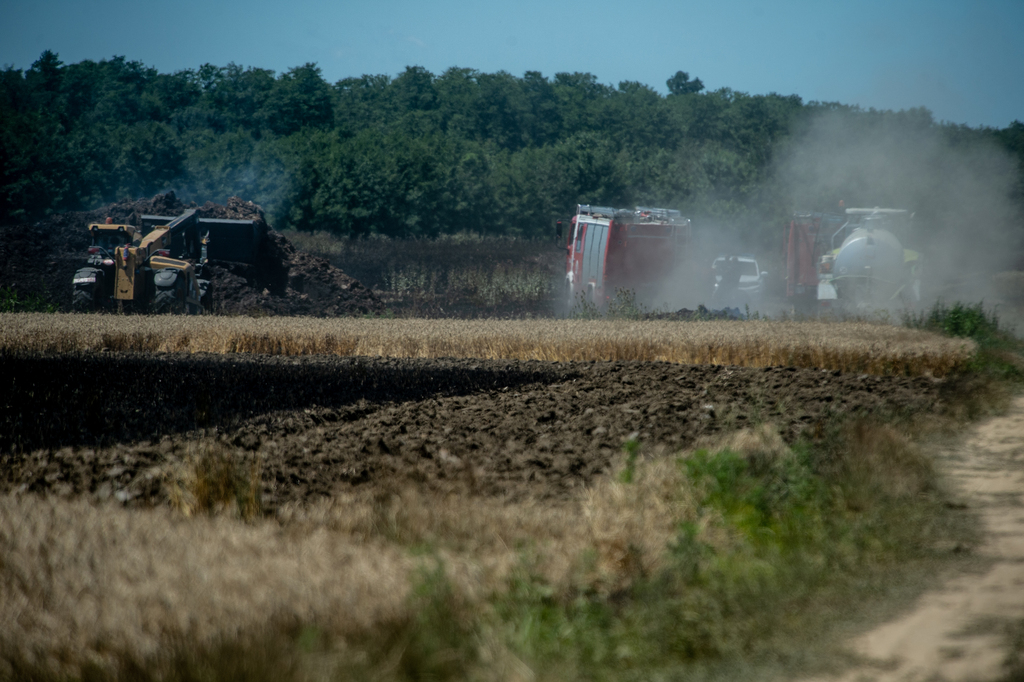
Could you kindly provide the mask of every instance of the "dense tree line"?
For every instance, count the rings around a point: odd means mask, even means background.
[[[576,202],[621,205],[645,204],[677,207],[695,218],[750,227],[774,222],[796,208],[822,209],[845,197],[848,203],[878,203],[871,187],[831,186],[813,179],[794,192],[800,173],[786,168],[823,115],[845,122],[839,137],[883,129],[899,140],[938,136],[950,145],[997,147],[1024,160],[1024,125],[1018,122],[1003,130],[938,124],[927,111],[881,112],[836,104],[804,103],[798,95],[750,95],[726,89],[707,92],[700,80],[680,71],[667,80],[668,96],[636,81],[607,86],[590,73],[559,73],[550,78],[529,70],[522,77],[453,67],[439,75],[412,66],[396,77],[369,75],[327,83],[316,64],[305,64],[279,74],[264,69],[208,65],[167,75],[124,57],[65,65],[48,50],[26,71],[8,67],[0,73],[0,220],[7,222],[171,189],[202,202],[237,195],[263,203],[276,226],[357,235],[427,236],[456,231],[532,235],[546,233],[554,217],[568,212]]]

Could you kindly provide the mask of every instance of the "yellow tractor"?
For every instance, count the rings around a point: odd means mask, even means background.
[[[73,282],[73,305],[76,310],[91,310],[115,305],[120,310],[126,303],[140,311],[156,313],[200,313],[210,308],[211,291],[208,281],[197,277],[196,266],[187,260],[171,257],[171,243],[177,243],[180,255],[195,261],[201,269],[205,259],[205,247],[199,238],[199,228],[195,210],[191,209],[163,225],[156,226],[146,235],[132,225],[107,223],[88,225],[91,238],[88,264],[76,272]]]

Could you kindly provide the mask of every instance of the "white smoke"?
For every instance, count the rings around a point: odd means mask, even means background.
[[[779,156],[775,171],[776,191],[788,198],[794,210],[837,211],[840,199],[847,206],[901,208],[915,212],[915,230],[905,247],[920,251],[927,257],[927,281],[936,292],[970,279],[989,278],[996,272],[1014,267],[1024,238],[1020,209],[1013,196],[1019,181],[1017,163],[983,131],[934,124],[925,110],[893,113],[833,111],[813,117],[804,133],[795,136]]]

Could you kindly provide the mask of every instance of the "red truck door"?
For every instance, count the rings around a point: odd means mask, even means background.
[[[799,295],[812,288],[816,289],[818,281],[817,262],[820,255],[817,248],[817,239],[820,226],[820,217],[817,221],[809,217],[805,219],[794,219],[790,224],[787,254],[787,297]]]
[[[593,294],[595,302],[603,295],[604,289],[605,260],[606,256],[609,226],[605,224],[595,222],[586,224],[586,233],[583,239],[581,254],[580,286]]]
[[[580,291],[583,287],[581,269],[582,271],[583,253],[587,229],[587,223],[577,223],[575,233],[575,239],[571,254],[571,270],[573,283],[574,293]]]

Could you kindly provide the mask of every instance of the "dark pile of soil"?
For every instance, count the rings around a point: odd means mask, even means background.
[[[232,196],[225,206],[208,202],[201,207],[192,202],[182,202],[171,192],[138,201],[121,201],[93,211],[56,214],[33,224],[0,226],[0,287],[12,287],[22,299],[32,295],[41,295],[65,311],[71,310],[72,279],[75,271],[85,263],[89,240],[85,227],[91,223],[103,222],[109,215],[117,223],[140,225],[142,214],[177,215],[189,208],[196,208],[199,217],[256,220],[265,228],[266,224],[262,209],[256,204]],[[255,265],[211,260],[201,275],[212,281],[215,312],[221,314],[307,315],[324,317],[381,313],[385,307],[373,293],[322,258],[297,252],[284,236],[271,230],[262,245]]]
[[[661,313],[652,313],[645,315],[643,319],[687,321],[730,320],[744,319],[745,313],[738,308],[725,308],[713,310],[700,304],[695,310],[683,308],[677,311]]]
[[[247,314],[302,315],[324,317],[363,315],[384,312],[384,304],[369,290],[359,282],[332,265],[324,258],[297,251],[285,237],[276,231],[269,231],[263,243],[255,265],[217,261],[212,261],[203,271],[213,284],[214,311],[220,314]]]
[[[387,489],[409,484],[442,491],[458,485],[474,494],[507,497],[565,498],[613,466],[633,433],[648,454],[675,454],[705,436],[763,422],[775,425],[790,442],[807,429],[823,433],[832,418],[875,411],[910,413],[932,410],[941,402],[945,383],[926,378],[882,377],[780,367],[766,369],[624,362],[576,363],[316,357],[307,358],[163,355],[105,353],[91,356],[0,357],[0,432],[6,434],[0,456],[0,491],[93,495],[101,490],[118,491],[133,504],[161,504],[168,496],[154,470],[194,448],[198,433],[213,434],[237,455],[248,452],[262,459],[263,501],[268,510],[285,502],[314,500],[351,486]],[[120,376],[151,377],[145,382],[110,382]]]

